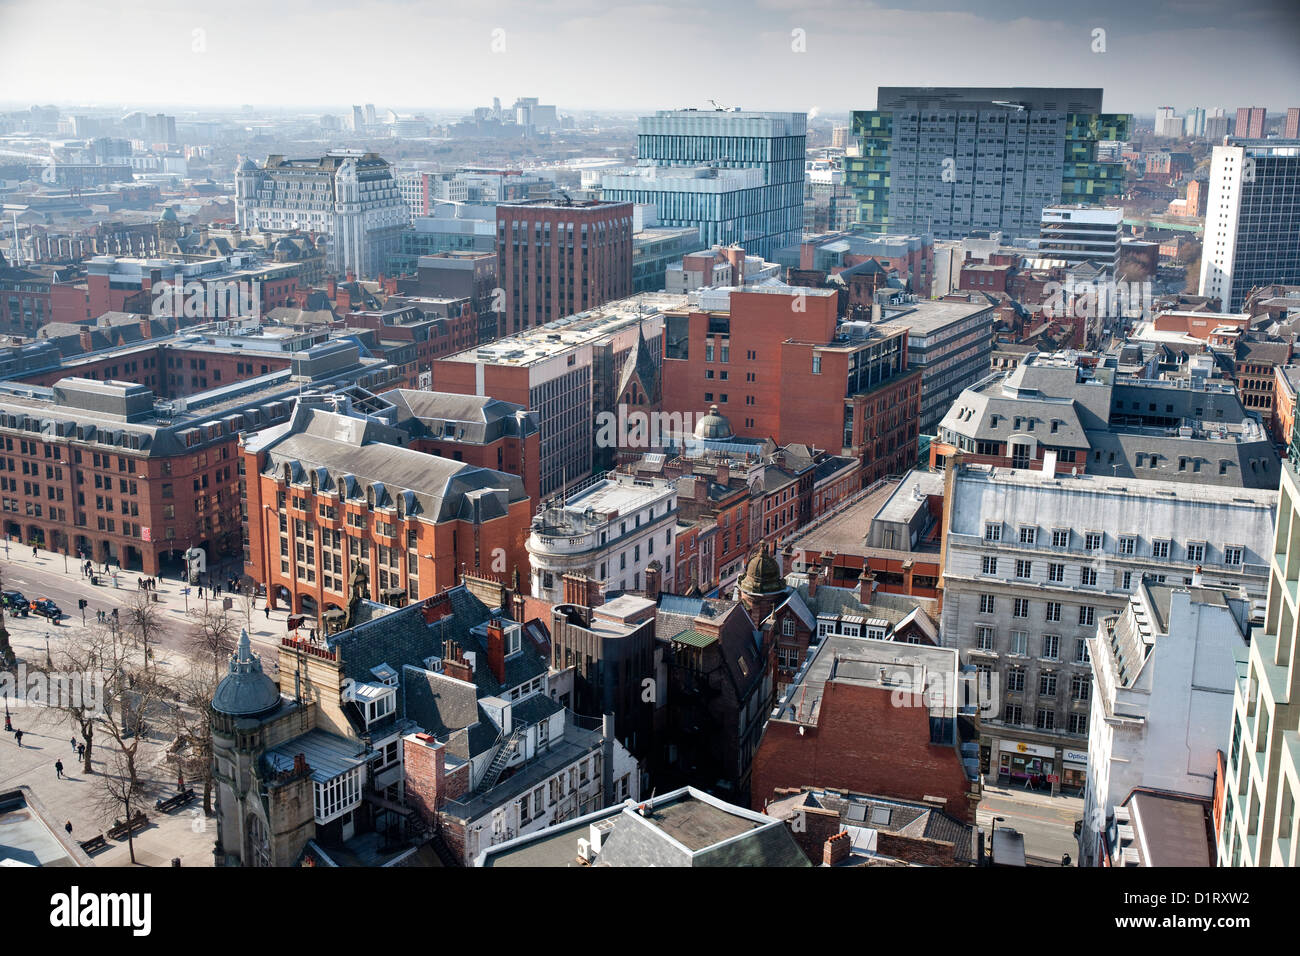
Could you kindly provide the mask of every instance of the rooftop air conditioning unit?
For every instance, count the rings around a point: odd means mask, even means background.
[[[589,841],[583,837],[578,840],[578,860],[589,865],[594,860],[596,852]]]

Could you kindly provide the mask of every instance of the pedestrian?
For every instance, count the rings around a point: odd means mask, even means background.
[[[16,742],[18,747],[22,748],[22,743],[23,731],[19,730],[15,730],[14,733]]]
[[[61,760],[56,760],[55,768],[56,770],[57,779],[63,779],[63,765]]]
[[[71,820],[68,820],[65,824],[65,830],[71,837],[73,830],[73,826]]]
[[[270,612],[269,604],[264,610],[265,610],[265,615],[267,620],[269,620]]]
[[[38,548],[34,545],[32,549],[34,558],[38,557]]]
[[[85,751],[85,743],[79,743],[77,747],[77,753],[79,760],[84,761]]]
[[[76,742],[75,738],[70,738],[70,744],[73,751],[75,752],[76,748]]]

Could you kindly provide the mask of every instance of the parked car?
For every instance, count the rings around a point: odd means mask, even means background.
[[[51,620],[58,620],[62,615],[61,609],[51,600],[47,598],[39,598],[31,603],[30,608],[34,612]]]

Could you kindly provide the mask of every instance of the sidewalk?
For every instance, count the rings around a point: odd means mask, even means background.
[[[1008,786],[988,781],[987,776],[982,784],[982,794],[990,796],[997,796],[1012,799],[1018,802],[1043,806],[1058,806],[1069,801],[1082,801],[1081,797],[1072,794],[1062,793],[1055,796],[1046,792],[1030,790],[1014,784]]]
[[[145,576],[137,572],[119,571],[117,588],[100,571],[101,565],[96,565],[96,575],[108,584],[92,585],[81,572],[81,562],[75,557],[64,559],[63,555],[41,549],[33,559],[30,546],[22,546],[11,542],[7,559],[0,543],[0,566],[9,565],[47,574],[67,587],[79,591],[94,605],[126,606],[138,594],[137,579]],[[206,601],[198,596],[198,587],[186,585],[175,578],[157,577],[158,604],[167,610],[169,621],[175,621],[177,631],[197,621]],[[267,617],[264,596],[256,598],[249,631],[250,642],[261,645],[265,664],[271,665],[278,654],[279,639],[286,633],[287,609],[273,610]],[[219,606],[224,598],[231,598],[232,606],[228,614],[241,628],[248,626],[237,596],[223,592],[206,600],[207,606]],[[25,622],[42,633],[49,629],[48,622],[38,617],[14,618],[6,613],[5,622],[12,634],[22,633]],[[62,627],[82,625],[82,615],[74,602],[71,607],[61,606],[67,616],[61,623]],[[87,612],[86,624],[95,622],[94,613]],[[188,599],[183,591],[189,586]],[[268,659],[266,651],[273,652]]]

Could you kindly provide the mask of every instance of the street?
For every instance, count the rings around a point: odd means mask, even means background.
[[[1026,855],[1031,865],[1038,863],[1059,865],[1062,855],[1068,853],[1073,865],[1078,853],[1073,831],[1074,823],[1083,816],[1083,800],[1077,797],[1057,797],[986,784],[977,814],[978,823],[991,833],[994,817],[1003,817],[996,826],[1013,828],[1024,835]]]

